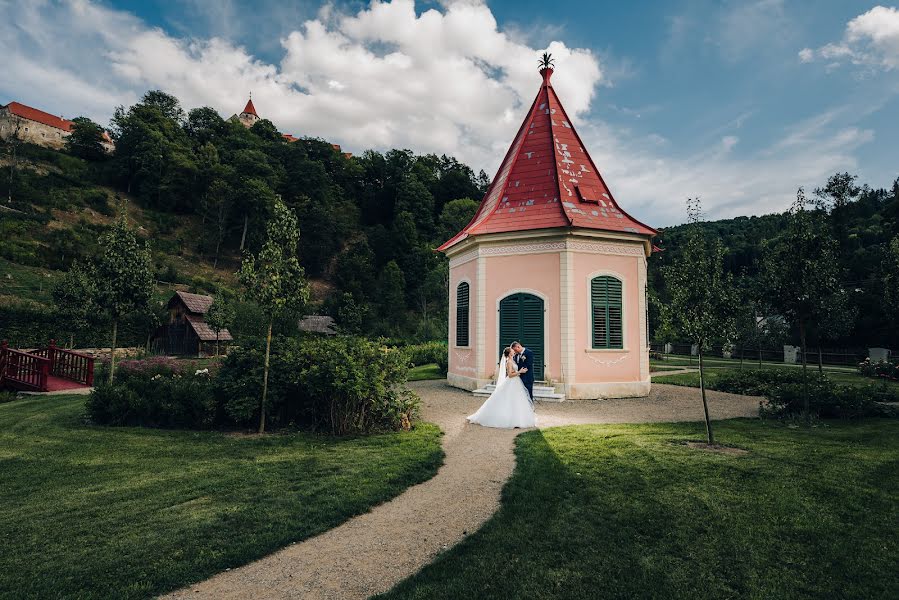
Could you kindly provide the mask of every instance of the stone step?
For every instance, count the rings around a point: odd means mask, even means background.
[[[553,387],[548,386],[534,385],[533,392],[535,400],[557,402],[561,402],[565,400],[565,395],[556,393]],[[497,387],[493,384],[488,384],[482,388],[472,391],[473,395],[481,397],[489,397]]]

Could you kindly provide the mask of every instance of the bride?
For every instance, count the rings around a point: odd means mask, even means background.
[[[527,390],[521,381],[519,375],[528,369],[516,370],[512,357],[512,348],[504,348],[495,390],[479,409],[473,414],[467,417],[467,421],[488,427],[505,428],[526,428],[535,426],[535,415]]]

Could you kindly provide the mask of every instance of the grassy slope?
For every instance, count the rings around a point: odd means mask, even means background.
[[[306,434],[239,436],[218,433],[93,427],[82,424],[83,395],[18,400],[0,406],[0,598],[142,598],[195,581],[262,556],[293,541],[315,535],[401,492],[407,486],[431,478],[442,461],[438,428],[425,424],[410,432],[351,439],[330,439]]]
[[[899,537],[899,422],[834,423],[815,429],[791,429],[776,423],[743,420],[719,423],[719,439],[751,451],[741,456],[708,453],[671,442],[703,438],[700,424],[667,424],[564,427],[526,433],[518,437],[516,471],[504,490],[501,510],[484,528],[383,597],[392,599],[525,598],[899,598]]]

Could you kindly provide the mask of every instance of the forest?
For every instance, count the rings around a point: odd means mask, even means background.
[[[63,153],[12,141],[2,145],[4,204],[0,216],[0,265],[7,275],[0,283],[0,332],[21,345],[44,343],[46,335],[65,337],[48,290],[71,265],[88,263],[97,251],[97,240],[117,212],[124,209],[150,244],[158,290],[153,314],[134,316],[122,332],[127,343],[140,345],[162,317],[160,306],[174,288],[232,298],[238,306],[234,334],[255,335],[260,329],[252,303],[241,300],[235,274],[243,252],[256,250],[278,197],[296,214],[300,225],[299,258],[313,290],[304,314],[331,314],[344,332],[414,342],[446,339],[448,263],[434,249],[470,221],[490,179],[449,156],[417,155],[408,150],[366,151],[360,156],[347,156],[326,140],[303,138],[291,143],[266,119],[247,128],[207,107],[184,110],[177,98],[160,91],[149,91],[133,106],[116,108],[108,128],[116,143],[116,153],[108,157],[99,145],[104,127],[80,117]],[[895,274],[899,251],[899,178],[889,190],[869,188],[847,173],[837,173],[808,193],[814,218],[834,245],[841,285],[847,290],[848,307],[840,316],[848,325],[827,333],[830,346],[888,345],[897,337]],[[726,269],[735,276],[741,292],[736,296],[757,316],[777,314],[760,276],[760,263],[767,248],[775,247],[790,217],[785,213],[692,224],[724,242]],[[679,335],[660,326],[659,311],[668,298],[660,268],[676,259],[691,225],[664,228],[654,242],[661,249],[649,259],[651,337],[656,341],[676,341]],[[78,333],[82,344],[101,344],[105,327],[100,316]],[[756,343],[778,345],[796,337],[789,329]],[[287,319],[278,325],[281,333],[290,333],[297,319]]]

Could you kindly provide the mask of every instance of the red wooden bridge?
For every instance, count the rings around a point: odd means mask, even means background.
[[[55,341],[51,340],[48,347],[32,351],[10,349],[6,341],[0,342],[0,388],[7,387],[24,391],[45,392],[75,389],[93,386],[94,370],[94,358],[88,355],[56,347]]]

